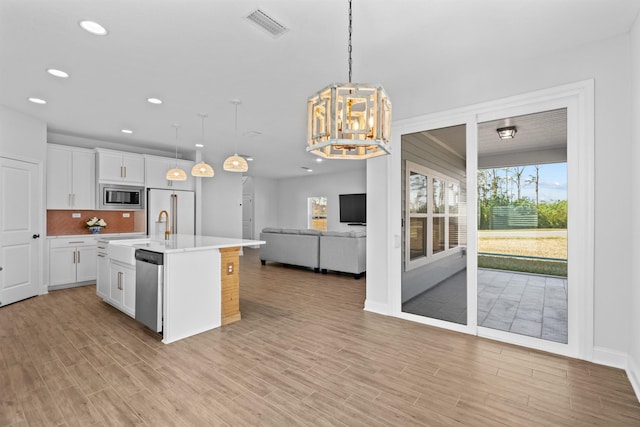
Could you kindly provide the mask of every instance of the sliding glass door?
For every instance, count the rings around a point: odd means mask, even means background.
[[[466,244],[467,240],[466,201],[466,124],[408,134],[402,136],[402,166],[403,256],[402,289],[402,311],[408,313],[463,325],[467,325],[467,258]]]

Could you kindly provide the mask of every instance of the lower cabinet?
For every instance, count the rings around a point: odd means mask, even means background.
[[[104,298],[110,303],[131,317],[135,317],[136,273],[135,267],[111,260],[109,264],[109,298]]]
[[[97,295],[108,300],[110,297],[110,263],[106,248],[106,244],[102,242],[98,242],[97,249],[97,267],[96,290]]]
[[[69,285],[96,280],[96,239],[88,237],[87,238],[67,238],[51,239],[49,243],[49,286],[58,286]]]

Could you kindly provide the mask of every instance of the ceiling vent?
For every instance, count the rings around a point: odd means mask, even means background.
[[[257,9],[246,17],[247,19],[255,24],[276,38],[279,37],[287,31],[289,30],[284,26],[268,15],[264,11]]]

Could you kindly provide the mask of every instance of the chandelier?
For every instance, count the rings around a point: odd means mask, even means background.
[[[386,93],[381,85],[352,83],[352,1],[349,0],[348,83],[334,83],[322,89],[308,99],[308,122],[307,151],[325,158],[346,159],[366,159],[390,153],[391,103]]]

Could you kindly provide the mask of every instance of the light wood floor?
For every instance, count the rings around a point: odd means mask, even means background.
[[[0,425],[233,425],[345,425],[349,426],[416,425],[640,425],[640,406],[623,371],[363,312],[365,280],[334,274],[324,275],[271,263],[261,267],[255,250],[249,250],[241,260],[241,306],[243,321],[169,345],[163,345],[159,338],[96,297],[94,286],[60,290],[0,309]]]

